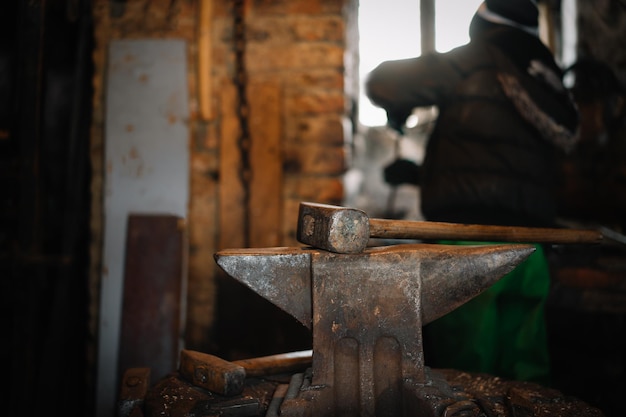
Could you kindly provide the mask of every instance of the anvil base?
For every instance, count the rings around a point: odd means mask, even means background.
[[[433,383],[421,389],[407,406],[412,408],[404,414],[419,417],[444,416],[451,417],[519,417],[605,417],[601,411],[578,399],[565,395],[559,391],[533,383],[507,380],[486,374],[469,373],[450,369],[427,369]],[[161,380],[149,389],[139,415],[146,417],[161,417],[165,416],[188,417],[231,416],[236,417],[313,416],[310,399],[320,387],[310,386],[310,370],[303,373],[276,375],[260,379],[248,379],[241,395],[228,397],[220,396],[191,384],[174,373]],[[380,410],[383,416],[386,410]]]

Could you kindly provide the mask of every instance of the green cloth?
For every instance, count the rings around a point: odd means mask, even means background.
[[[549,266],[541,245],[535,245],[537,250],[525,261],[487,290],[452,312],[424,327],[426,365],[438,368],[451,368],[472,372],[479,372],[516,380],[537,382],[546,385],[550,384],[550,366],[544,310],[550,286]],[[475,242],[446,242],[441,243],[452,244],[478,244]]]

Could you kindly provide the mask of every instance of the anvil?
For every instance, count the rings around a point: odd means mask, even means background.
[[[450,312],[485,290],[527,258],[536,249],[531,245],[514,244],[465,246],[425,244],[402,244],[368,248],[359,254],[338,254],[307,247],[244,249],[223,250],[215,254],[216,263],[228,274],[291,315],[312,331],[313,351],[310,381],[293,396],[282,402],[281,415],[344,416],[389,416],[420,415],[441,414],[424,412],[430,406],[427,400],[433,382],[424,364],[421,327]]]

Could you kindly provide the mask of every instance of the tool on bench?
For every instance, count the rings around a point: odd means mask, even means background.
[[[118,417],[124,417],[143,416],[142,409],[143,409],[146,396],[150,387],[151,372],[150,368],[129,368],[124,373],[120,387],[120,394],[118,400]]]
[[[181,350],[179,371],[181,375],[190,382],[197,386],[225,396],[230,396],[240,394],[243,390],[246,374],[245,369],[241,366],[210,354],[188,350]]]
[[[464,224],[422,221],[379,219],[369,218],[366,213],[358,209],[322,204],[304,202],[300,204],[297,231],[297,241],[311,246],[337,253],[360,253],[366,248],[370,238],[403,239],[436,240],[464,240],[527,243],[599,243],[603,241],[603,234],[595,230],[547,228]]]
[[[248,359],[233,361],[228,361],[217,356],[192,350],[181,350],[179,370],[182,376],[193,384],[218,394],[226,396],[238,395],[242,392],[246,377],[256,377],[301,371],[311,365],[312,351],[308,350],[278,354]]]

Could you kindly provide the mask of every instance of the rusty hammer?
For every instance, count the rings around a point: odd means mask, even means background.
[[[600,243],[604,236],[598,231],[587,229],[567,229],[465,224],[423,221],[378,219],[370,219],[365,212],[359,209],[307,202],[300,203],[297,230],[297,240],[302,243],[332,252],[346,254],[363,252],[370,238],[431,240],[457,240],[563,244],[570,243]]]
[[[259,377],[302,370],[310,366],[312,362],[312,350],[297,351],[234,361],[229,361],[207,353],[184,349],[180,353],[179,373],[188,381],[195,385],[221,395],[230,396],[242,394],[246,377]]]

